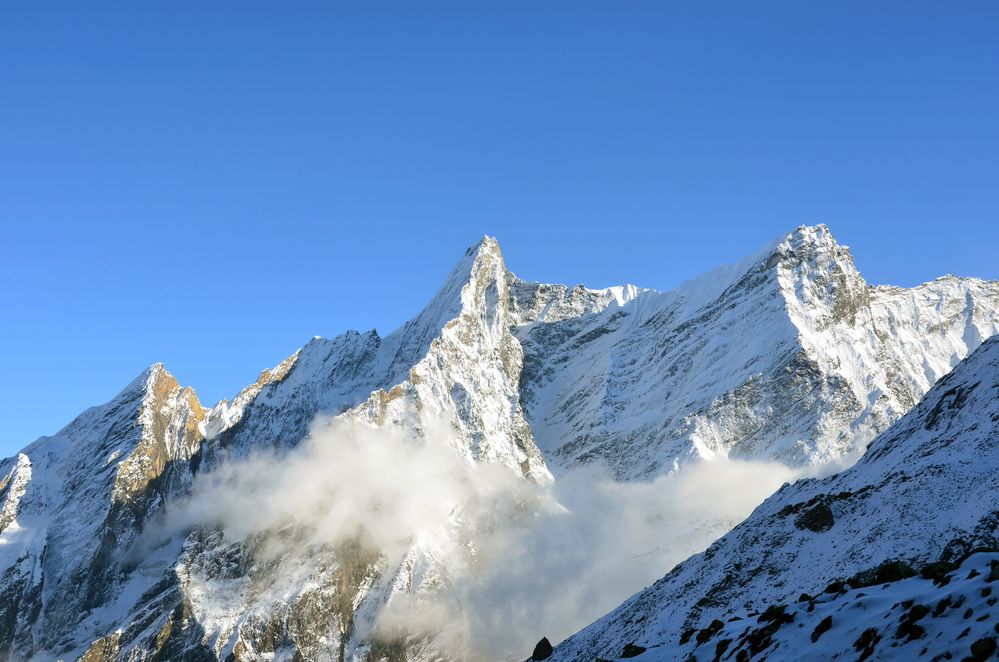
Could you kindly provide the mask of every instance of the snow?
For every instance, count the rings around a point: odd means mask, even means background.
[[[26,448],[20,457],[1,462],[0,518],[14,515],[0,531],[0,587],[23,615],[40,608],[35,623],[17,625],[19,651],[44,659],[67,641],[78,654],[100,635],[119,629],[138,650],[148,650],[150,640],[168,601],[182,594],[208,645],[219,654],[254,645],[269,622],[307,603],[325,576],[319,566],[286,567],[282,582],[248,588],[253,569],[239,565],[230,547],[209,539],[170,540],[136,568],[124,559],[141,528],[152,524],[163,506],[188,493],[194,472],[210,470],[264,449],[290,449],[301,443],[317,415],[338,416],[375,427],[397,428],[419,438],[442,415],[454,431],[452,451],[471,465],[499,464],[522,479],[543,485],[581,465],[604,464],[621,480],[644,481],[710,458],[774,459],[797,468],[831,460],[847,461],[903,414],[948,370],[999,329],[999,283],[948,277],[911,289],[869,286],[855,270],[849,252],[820,227],[799,228],[740,261],[663,293],[630,285],[598,289],[527,282],[508,272],[496,239],[486,237],[468,250],[424,311],[391,334],[347,332],[331,339],[316,337],[232,398],[206,410],[155,363],[108,404],[85,411],[65,429]],[[355,636],[346,642],[349,655],[361,656],[383,608],[410,591],[418,596],[434,592],[447,576],[435,554],[443,539],[419,539],[399,565],[381,567],[354,597]],[[851,560],[831,563],[827,544],[803,545],[806,562],[777,592],[857,565],[885,550],[876,546],[866,557],[846,535],[834,545]],[[940,501],[939,515],[908,543],[907,553],[925,556],[936,550],[924,537],[973,526],[924,469],[919,495]],[[860,503],[855,517],[836,524],[860,541],[874,530],[893,538],[899,530]],[[805,482],[779,492],[780,499],[807,500],[826,484]],[[988,461],[957,476],[980,490],[990,485]],[[884,480],[884,466],[863,475],[863,461],[852,475],[865,485]],[[896,518],[919,505],[905,487]],[[798,540],[800,534],[771,512],[776,531]],[[146,589],[161,579],[178,591],[145,596]],[[991,504],[987,495],[965,503],[971,515]],[[747,596],[769,600],[774,593],[753,583]],[[663,621],[658,636],[666,637],[676,623]],[[747,562],[735,547],[721,556]],[[323,633],[331,651],[341,635]],[[711,565],[706,577],[723,576],[723,569]],[[884,504],[898,485],[885,484]],[[442,535],[458,535],[453,521]],[[0,644],[14,636],[0,629]]]
[[[695,635],[678,647],[651,646],[643,653],[629,658],[641,662],[663,662],[681,659],[704,659],[735,660],[740,651],[753,654],[754,659],[858,659],[858,654],[869,650],[868,657],[878,660],[961,659],[971,655],[971,643],[981,640],[999,641],[999,605],[999,582],[995,582],[993,567],[999,568],[999,552],[972,554],[943,581],[918,576],[872,586],[819,594],[813,598],[783,605],[784,618],[772,621],[758,611],[735,609],[719,629],[699,643]],[[764,639],[758,634],[771,623],[779,626]],[[720,645],[724,653],[716,655]],[[757,644],[751,639],[755,633]]]
[[[546,286],[535,286],[536,297],[550,297],[539,315],[522,314],[516,334],[524,348],[526,372],[521,390],[528,421],[548,466],[556,476],[578,465],[595,462],[608,465],[620,479],[646,479],[694,460],[720,456],[773,460],[799,467],[859,455],[868,441],[911,407],[939,377],[999,328],[999,283],[968,279],[940,279],[910,290],[869,286],[857,272],[848,249],[838,244],[825,226],[802,227],[764,247],[745,260],[690,281],[670,292],[641,291],[620,306]]]
[[[615,656],[627,642],[660,649],[674,656],[684,628],[704,629],[713,619],[725,620],[745,610],[761,611],[768,605],[793,603],[801,593],[816,594],[834,580],[847,578],[891,560],[902,560],[916,568],[938,560],[953,560],[978,547],[999,548],[999,430],[999,337],[993,337],[933,388],[917,406],[871,443],[863,457],[851,468],[827,478],[802,480],[786,486],[762,503],[749,518],[700,554],[690,558],[653,585],[633,596],[617,609],[558,646],[552,660],[576,660],[581,653]],[[802,523],[803,514],[828,507],[829,526],[811,528]]]

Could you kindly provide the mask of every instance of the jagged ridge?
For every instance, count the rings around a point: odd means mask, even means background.
[[[628,286],[601,290],[526,282],[506,270],[497,242],[488,237],[469,249],[424,312],[387,337],[350,332],[330,340],[317,338],[232,399],[207,410],[157,364],[108,404],[88,411],[52,438],[43,438],[0,466],[5,542],[0,589],[7,610],[0,615],[0,648],[24,656],[90,649],[91,659],[119,659],[134,653],[204,658],[252,656],[287,641],[300,651],[374,654],[362,628],[397,591],[421,590],[418,577],[436,573],[432,558],[417,548],[396,568],[358,550],[333,550],[325,576],[302,575],[301,582],[318,588],[281,600],[254,595],[254,572],[242,566],[245,550],[224,546],[204,530],[138,568],[125,554],[128,545],[165,503],[188,491],[194,475],[262,447],[292,447],[300,442],[317,414],[337,414],[379,426],[399,426],[418,436],[430,418],[445,416],[456,432],[455,451],[469,462],[499,462],[526,479],[544,481],[579,464],[604,461],[621,478],[640,479],[718,454],[806,463],[848,453],[904,412],[941,374],[996,329],[999,285],[970,279],[941,279],[912,290],[868,287],[856,272],[848,252],[823,227],[798,229],[742,262],[663,293]],[[191,572],[236,565],[234,578],[250,582],[225,618],[199,609]],[[347,600],[351,607],[330,612],[322,606]],[[221,577],[212,569],[197,580],[211,583]],[[339,631],[335,644],[319,635]],[[303,620],[317,627],[292,627]]]

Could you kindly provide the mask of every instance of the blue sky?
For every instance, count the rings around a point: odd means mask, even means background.
[[[0,455],[8,455],[43,433],[53,433],[87,406],[106,401],[151,362],[161,361],[208,404],[233,393],[316,334],[330,336],[350,328],[388,332],[420,309],[467,246],[486,233],[498,236],[510,268],[526,278],[601,286],[627,282],[663,289],[749,252],[797,225],[827,222],[871,282],[911,285],[948,272],[999,279],[999,2],[897,2],[175,3],[7,3],[0,11],[0,355],[6,374],[0,385]]]

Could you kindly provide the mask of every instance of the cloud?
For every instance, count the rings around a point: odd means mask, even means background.
[[[608,612],[629,596],[665,574],[675,564],[700,551],[747,516],[754,507],[785,482],[795,479],[792,471],[782,465],[731,461],[720,459],[687,466],[677,474],[643,483],[617,483],[598,469],[589,468],[569,474],[554,485],[549,495],[566,510],[548,509],[529,522],[500,529],[482,545],[488,548],[487,573],[465,585],[472,643],[487,660],[515,652],[522,658],[543,635],[557,642]],[[509,634],[515,633],[521,648],[509,648]]]
[[[642,483],[617,483],[597,467],[575,471],[551,484],[534,484],[503,466],[469,463],[454,450],[457,443],[446,423],[427,426],[420,436],[333,418],[315,421],[310,436],[291,452],[261,451],[248,458],[232,460],[197,478],[189,497],[169,509],[156,534],[162,538],[199,526],[218,529],[227,542],[256,540],[255,553],[273,558],[308,557],[346,542],[359,541],[382,554],[384,568],[393,569],[417,549],[441,576],[426,583],[434,589],[393,596],[371,625],[376,633],[426,632],[463,649],[461,657],[471,660],[524,659],[543,635],[557,642],[599,617],[731,528],[794,473],[783,465],[717,460],[689,465],[674,475]]]

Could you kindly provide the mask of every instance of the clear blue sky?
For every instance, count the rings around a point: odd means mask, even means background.
[[[734,261],[797,224],[827,222],[871,282],[910,285],[950,272],[997,279],[999,270],[999,2],[800,2],[630,2],[6,3],[0,11],[0,356],[0,455],[8,455],[43,433],[53,433],[85,407],[108,400],[150,362],[161,361],[208,404],[230,395],[316,334],[331,336],[350,328],[386,333],[420,309],[467,246],[486,233],[498,236],[510,267],[525,278],[600,286],[628,282],[664,289],[719,264]]]

